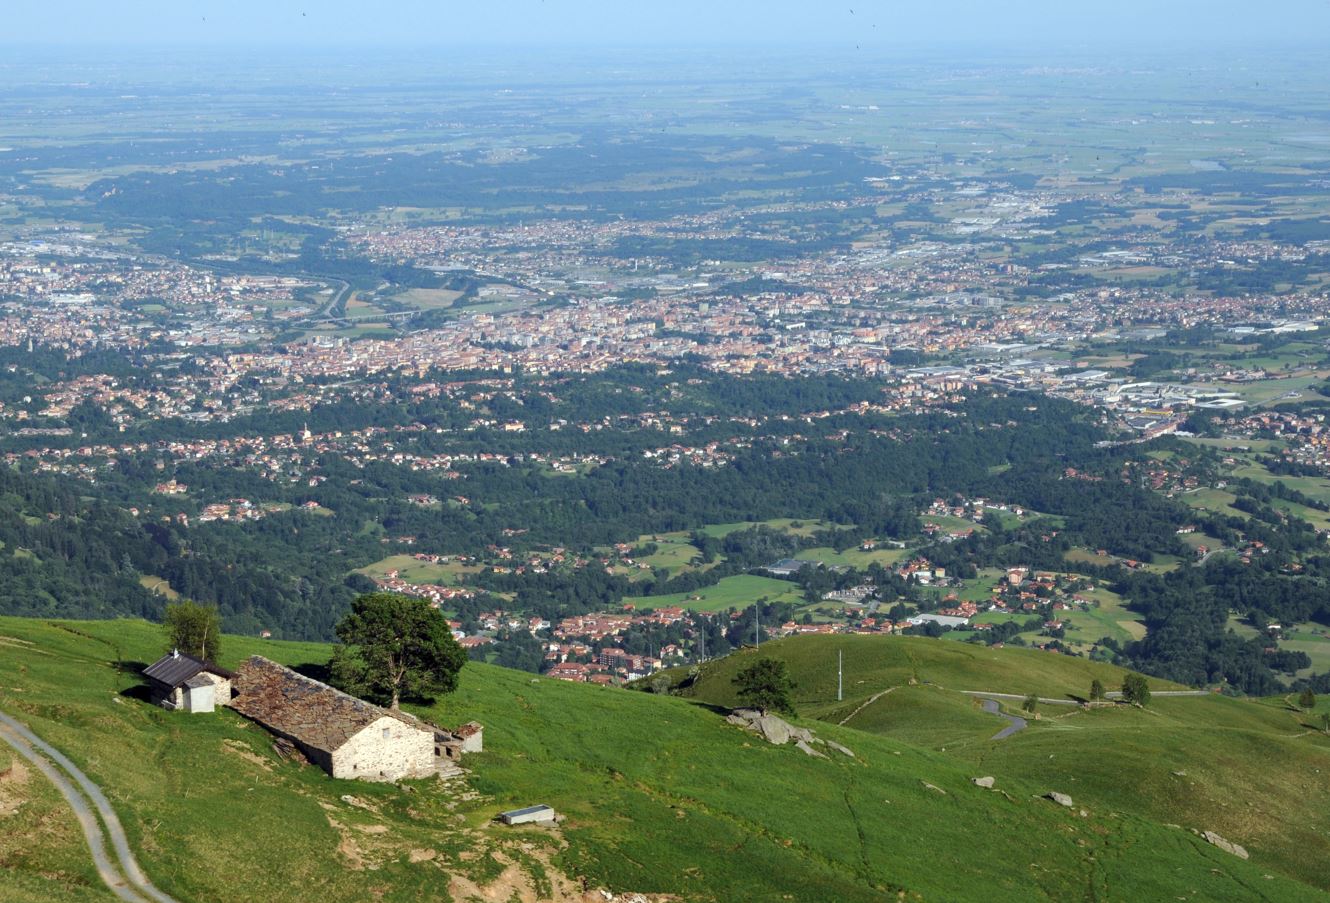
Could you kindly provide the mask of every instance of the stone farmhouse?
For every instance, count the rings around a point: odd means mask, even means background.
[[[380,708],[257,655],[242,663],[235,675],[236,695],[231,704],[234,709],[300,749],[305,756],[335,778],[386,781],[433,776],[452,768],[449,746],[457,744],[457,737],[405,713]]]
[[[234,674],[211,663],[173,650],[144,670],[143,674],[148,679],[152,702],[165,708],[193,713],[213,712],[216,705],[230,705],[233,690],[232,683]]]

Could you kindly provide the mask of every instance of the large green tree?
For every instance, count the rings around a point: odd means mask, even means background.
[[[165,608],[164,621],[168,649],[176,650],[202,660],[215,661],[220,654],[221,646],[221,620],[216,606],[204,605],[187,600],[177,603],[168,603]]]
[[[1148,680],[1142,675],[1137,673],[1129,673],[1124,678],[1121,691],[1123,700],[1129,703],[1144,706],[1149,704],[1151,697],[1151,693]]]
[[[765,713],[773,710],[793,715],[794,709],[790,696],[796,685],[789,676],[785,662],[763,657],[747,668],[739,672],[732,682],[738,687],[738,696],[744,703]]]
[[[342,644],[336,647],[330,666],[333,683],[345,691],[397,709],[403,697],[423,699],[456,690],[459,673],[467,660],[465,652],[454,638],[444,615],[424,601],[392,593],[377,592],[359,596],[353,601],[351,612],[339,622],[335,631]]]

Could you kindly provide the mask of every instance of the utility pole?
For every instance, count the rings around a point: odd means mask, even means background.
[[[837,702],[843,701],[843,651],[838,649],[838,679]]]

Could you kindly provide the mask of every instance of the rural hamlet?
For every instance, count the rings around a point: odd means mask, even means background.
[[[383,781],[451,775],[457,771],[456,761],[463,754],[483,750],[483,727],[472,721],[451,732],[402,712],[383,709],[260,656],[251,656],[234,672],[174,651],[145,669],[154,702],[170,709],[196,713],[213,711],[216,705],[226,705],[267,729],[335,778]]]

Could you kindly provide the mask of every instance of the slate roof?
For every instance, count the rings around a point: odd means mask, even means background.
[[[232,702],[232,708],[278,734],[284,735],[309,748],[331,754],[363,729],[384,716],[391,717],[419,730],[431,730],[428,726],[404,714],[380,708],[260,656],[251,656],[236,671],[235,684],[238,694]]]
[[[177,688],[204,671],[228,678],[233,677],[232,673],[211,663],[183,653],[173,652],[164,656],[143,671],[144,676],[171,689]]]

